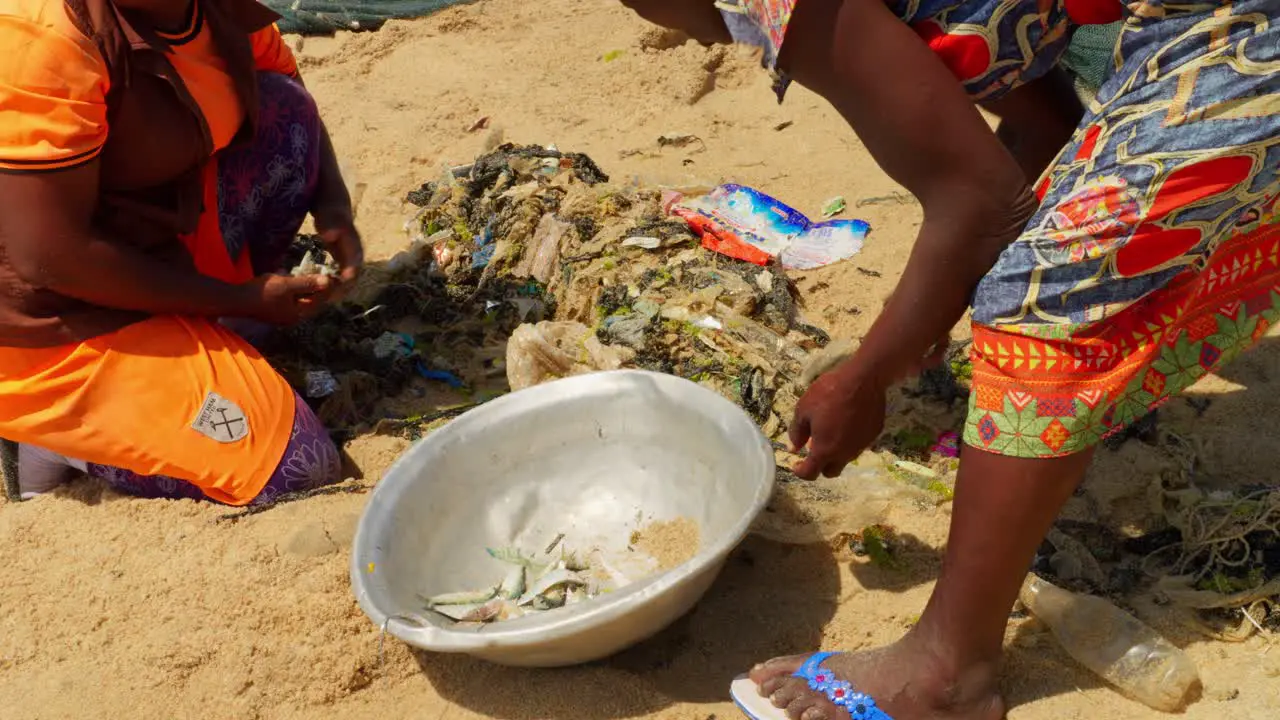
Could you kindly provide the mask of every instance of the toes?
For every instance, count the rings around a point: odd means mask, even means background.
[[[814,704],[806,708],[799,716],[799,720],[829,720],[830,717],[825,709],[818,704]]]
[[[779,657],[753,667],[749,674],[750,679],[758,685],[762,686],[768,681],[775,678],[786,678],[795,673],[808,657],[807,655],[799,655],[795,656]],[[766,695],[770,693],[761,693]]]
[[[787,685],[790,678],[788,675],[776,675],[766,679],[758,685],[760,695],[766,697],[771,697],[778,693],[780,689]]]
[[[807,684],[784,678],[776,678],[768,681],[760,687],[762,694],[768,697],[775,707],[789,709],[797,700],[801,699],[807,689]]]
[[[805,680],[786,675],[773,675],[764,680],[759,687],[760,694],[768,698],[775,707],[783,709],[790,720],[829,720],[839,716],[830,713],[831,705],[825,698],[811,690]]]
[[[827,716],[823,708],[824,701],[808,689],[806,685],[801,684],[799,695],[787,706],[787,716],[793,720],[826,720]]]
[[[749,676],[757,685],[760,695],[769,699],[774,706],[785,710],[787,717],[791,720],[830,720],[838,716],[830,714],[829,703],[823,698],[810,690],[806,681],[794,677],[794,674],[809,657],[808,654],[775,658],[756,666],[750,671]]]

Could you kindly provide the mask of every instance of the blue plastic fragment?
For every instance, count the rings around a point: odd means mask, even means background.
[[[429,369],[419,361],[416,366],[420,375],[426,379],[443,382],[456,389],[464,387],[465,383],[453,374],[446,371]]]
[[[472,269],[482,268],[487,266],[492,260],[496,247],[493,232],[494,218],[490,218],[483,232],[475,240],[476,249],[472,255]]]

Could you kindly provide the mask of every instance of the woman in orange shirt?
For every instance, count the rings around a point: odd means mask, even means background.
[[[233,319],[288,325],[312,314],[355,279],[363,259],[348,197],[326,130],[274,23],[278,17],[253,0],[9,0],[0,14],[0,185],[0,436],[19,443],[19,481],[24,495],[48,491],[77,468],[125,492],[150,497],[206,498],[241,506],[341,479],[338,451],[311,410],[248,342],[227,327]],[[341,266],[340,277],[290,277],[280,264],[307,213]]]

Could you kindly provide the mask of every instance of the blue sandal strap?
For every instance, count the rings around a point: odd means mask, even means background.
[[[856,691],[851,684],[839,678],[823,666],[823,661],[839,653],[819,652],[810,656],[794,674],[794,677],[806,680],[810,689],[824,694],[833,704],[846,710],[853,720],[893,720],[890,716],[878,707],[871,696]]]

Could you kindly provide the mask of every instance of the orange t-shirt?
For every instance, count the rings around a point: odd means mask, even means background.
[[[62,0],[5,0],[0,14],[0,92],[0,172],[52,171],[88,162],[98,155],[107,139],[106,96],[109,86],[109,72],[95,44],[78,30],[67,15]],[[215,150],[227,146],[246,116],[221,59],[216,52],[198,0],[192,0],[189,21],[181,33],[161,36],[173,44],[168,57],[203,113],[212,134]],[[296,60],[274,25],[250,35],[257,70],[297,74]]]
[[[31,443],[83,461],[125,467],[141,474],[160,474],[194,482],[211,498],[238,506],[248,503],[262,490],[290,440],[293,421],[293,391],[258,352],[225,328],[207,319],[159,316],[79,344],[33,349],[0,347],[0,434],[14,441]],[[94,42],[80,33],[65,13],[62,0],[3,0],[0,4],[0,152],[0,172],[46,172],[78,166],[96,159],[107,140],[108,69]],[[168,56],[204,115],[216,148],[226,147],[246,115],[214,47],[197,0],[184,31],[167,37],[173,45]],[[254,427],[250,435],[234,444],[222,444],[190,429],[210,391],[236,403]],[[256,69],[296,75],[296,62],[274,26],[251,35]],[[214,246],[219,246],[215,193],[200,220]],[[216,193],[216,183],[207,183],[206,191]]]
[[[240,128],[245,114],[223,60],[218,54],[198,0],[192,0],[187,23],[181,32],[174,34],[160,32],[156,33],[170,43],[170,61],[204,114],[212,136],[215,151],[228,145]],[[270,26],[250,36],[257,69],[275,71],[292,76],[296,75],[297,69],[295,58],[275,26]]]

